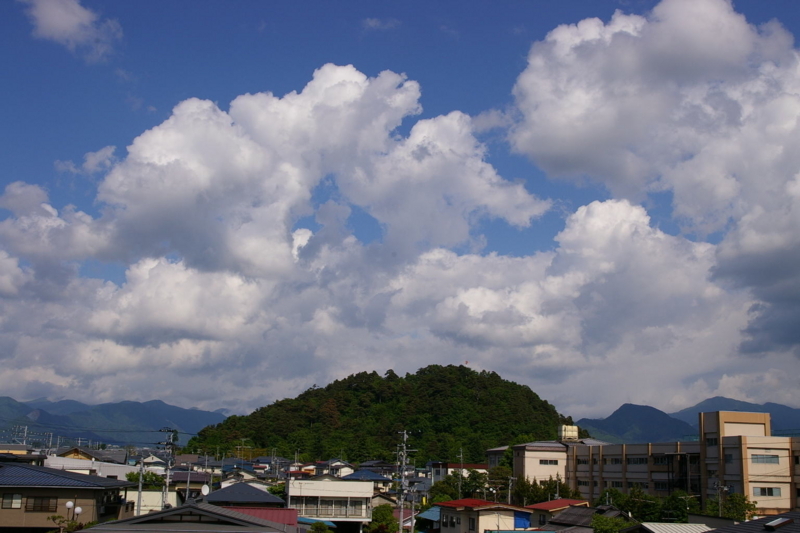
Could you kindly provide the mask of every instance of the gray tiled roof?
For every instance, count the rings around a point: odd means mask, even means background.
[[[771,522],[782,518],[791,520],[780,527],[774,530],[780,533],[800,533],[800,512],[792,511],[745,522],[733,525],[725,526],[712,530],[708,533],[769,533],[769,530],[765,526]]]
[[[245,503],[260,503],[283,504],[284,500],[264,490],[252,486],[246,483],[235,483],[224,488],[214,491],[204,498],[206,502],[229,502],[242,504]]]
[[[32,465],[12,463],[0,464],[0,487],[54,487],[91,488],[119,488],[136,486],[130,482],[111,479]]]

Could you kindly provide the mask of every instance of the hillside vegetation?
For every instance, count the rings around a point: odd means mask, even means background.
[[[485,462],[487,448],[533,440],[556,438],[559,423],[571,423],[571,419],[560,416],[554,407],[527,387],[503,379],[494,372],[477,372],[466,367],[432,365],[401,378],[390,370],[382,377],[376,372],[362,372],[334,382],[323,388],[311,388],[295,398],[277,401],[246,416],[232,416],[219,424],[205,428],[189,442],[187,448],[205,450],[211,453],[231,451],[244,440],[250,446],[292,458],[297,450],[304,461],[337,457],[354,462],[372,459],[393,460],[403,429],[409,432],[409,446],[417,451],[412,455],[418,466],[429,460],[457,461],[462,448],[465,462]]]

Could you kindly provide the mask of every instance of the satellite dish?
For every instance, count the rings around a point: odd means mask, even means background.
[[[201,489],[201,493],[205,496],[206,496],[209,494],[210,490],[209,486],[206,484],[204,484]]]

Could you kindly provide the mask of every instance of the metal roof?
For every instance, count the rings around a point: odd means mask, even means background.
[[[649,523],[642,523],[642,527],[653,533],[704,533],[712,529],[712,528],[704,524],[671,523]]]
[[[96,489],[134,487],[135,483],[88,475],[32,465],[12,463],[2,463],[0,467],[0,487],[62,487]]]

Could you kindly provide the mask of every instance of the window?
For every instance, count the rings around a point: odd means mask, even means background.
[[[588,465],[589,462],[588,459],[584,459],[581,458],[577,459],[577,464],[580,465]]]
[[[611,483],[611,487],[614,488],[623,488],[623,482],[621,481],[612,481]]]
[[[724,460],[726,464],[730,464],[733,463],[733,455],[731,454],[724,454]]]
[[[589,482],[585,480],[577,480],[577,485],[580,486],[589,486]]]
[[[671,461],[671,457],[669,456],[663,455],[665,456],[654,456],[653,459],[653,465],[657,465],[662,466],[669,465]]]
[[[440,519],[441,523],[441,527],[444,528],[448,527],[448,517],[445,515],[441,515]]]
[[[800,465],[800,455],[795,455],[794,458],[794,464],[796,465]]]
[[[781,497],[781,487],[755,487],[753,490],[753,495],[762,497],[764,496],[768,496]]]
[[[669,483],[667,482],[654,482],[655,490],[660,491],[668,491],[669,489]]]
[[[7,493],[3,493],[2,508],[5,509],[21,509],[22,496],[21,494]]]
[[[449,519],[449,527],[455,527],[456,525],[455,517],[454,516],[450,516]]]
[[[617,465],[622,464],[622,459],[617,457],[615,457],[610,459],[610,464],[615,465]]]
[[[552,459],[540,459],[539,462],[540,465],[558,465],[558,460]]]
[[[593,458],[592,460],[592,464],[597,466],[598,462],[597,458]]]
[[[25,508],[26,512],[56,512],[57,508],[58,498],[48,497],[28,497]]]
[[[540,514],[539,517],[539,525],[541,526],[546,525],[546,517],[544,514]]]
[[[648,482],[631,482],[628,484],[632,487],[637,487],[644,490],[649,488],[649,486]]]
[[[752,464],[779,464],[779,455],[756,454],[752,454]]]
[[[475,531],[476,527],[476,522],[475,518],[471,517],[469,519],[469,530],[471,531]]]
[[[718,438],[714,437],[708,437],[706,440],[707,447],[708,446],[717,446],[718,444]]]
[[[593,487],[597,487],[598,486],[598,482],[596,481],[597,480],[593,481]]]
[[[648,464],[648,460],[647,457],[630,457],[626,458],[626,464],[629,465],[644,465]]]

